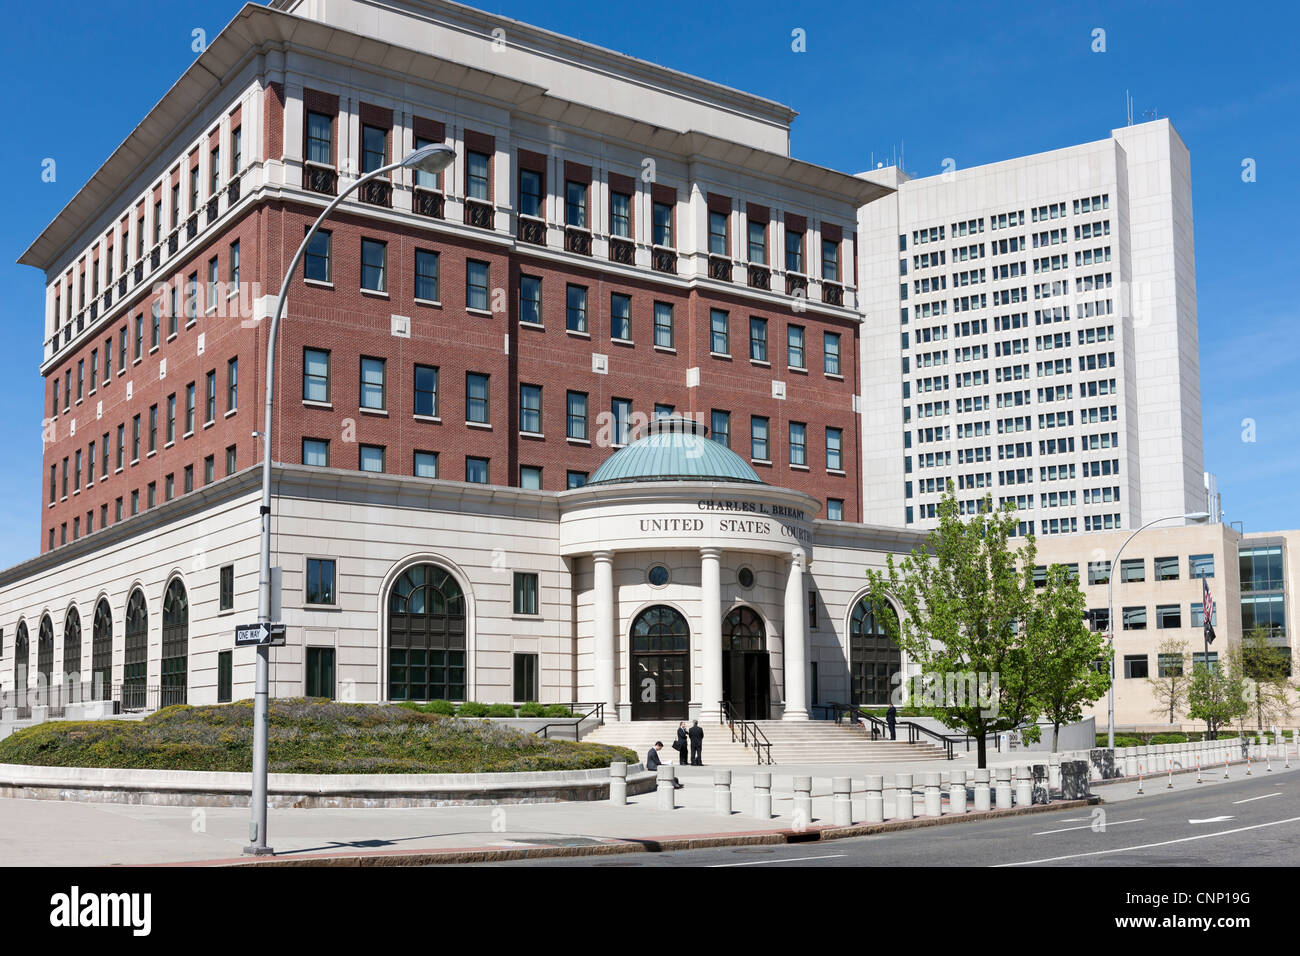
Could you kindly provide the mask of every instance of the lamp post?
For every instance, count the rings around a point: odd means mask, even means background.
[[[263,445],[258,619],[264,626],[264,641],[271,622],[271,589],[270,544],[272,425],[275,359],[275,348],[279,325],[292,278],[312,239],[325,219],[353,192],[365,183],[399,168],[409,168],[428,173],[435,174],[447,168],[455,159],[454,149],[446,144],[436,143],[417,148],[398,161],[374,170],[362,176],[341,192],[325,209],[307,232],[286,272],[269,329],[267,347],[264,427],[260,435]],[[250,844],[243,849],[246,855],[265,855],[273,852],[266,840],[268,752],[268,714],[269,644],[263,643],[257,646],[250,835]]]
[[[1110,649],[1110,676],[1111,680],[1108,696],[1108,747],[1113,750],[1114,746],[1115,657],[1113,644],[1114,634],[1113,593],[1114,577],[1118,570],[1122,553],[1127,544],[1140,532],[1155,524],[1172,520],[1185,520],[1197,524],[1206,522],[1210,516],[1205,512],[1195,512],[1179,515],[1167,516],[1150,521],[1131,533],[1114,556],[1108,579],[1108,641]]]

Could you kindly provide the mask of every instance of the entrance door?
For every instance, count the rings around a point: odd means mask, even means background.
[[[728,613],[723,622],[723,695],[735,715],[750,720],[764,720],[770,717],[770,672],[769,655],[765,647],[765,629],[762,619],[751,608],[740,606]]]
[[[318,648],[308,647],[307,655],[306,696],[313,697],[335,699],[335,679],[334,675],[335,653],[334,648]]]
[[[689,647],[689,627],[684,617],[673,608],[661,605],[646,609],[634,620],[631,631],[631,710],[633,720],[681,720],[687,717],[690,692]]]

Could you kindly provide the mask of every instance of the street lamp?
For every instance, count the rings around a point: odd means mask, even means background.
[[[435,143],[416,148],[399,161],[374,170],[362,176],[345,189],[326,207],[306,234],[286,272],[269,329],[267,348],[264,428],[260,434],[263,446],[258,618],[263,627],[263,641],[267,640],[271,618],[270,528],[272,423],[276,340],[280,321],[293,275],[309,244],[323,222],[345,198],[365,183],[399,168],[408,168],[432,174],[438,173],[450,166],[455,158],[455,150],[447,144]],[[251,801],[250,844],[243,849],[245,854],[262,855],[273,853],[266,841],[268,747],[268,700],[269,644],[263,643],[257,646],[253,755],[253,776]]]
[[[1207,512],[1194,512],[1180,515],[1168,516],[1155,519],[1140,527],[1130,534],[1113,558],[1108,579],[1108,640],[1110,648],[1110,685],[1108,697],[1108,747],[1113,750],[1114,742],[1115,659],[1113,642],[1114,636],[1113,592],[1114,577],[1120,565],[1120,557],[1127,544],[1140,532],[1155,524],[1172,520],[1183,520],[1198,524],[1207,522],[1210,516]]]

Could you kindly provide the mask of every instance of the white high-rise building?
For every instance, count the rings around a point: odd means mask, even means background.
[[[915,180],[893,166],[860,174],[896,192],[860,208],[861,299],[866,316],[861,342],[864,522],[931,528],[947,481],[952,480],[964,511],[971,513],[986,494],[1018,504],[1025,531],[1042,535],[1137,527],[1153,518],[1204,510],[1204,490],[1191,184],[1188,151],[1170,122],[1161,120],[1114,130],[1105,140]]]

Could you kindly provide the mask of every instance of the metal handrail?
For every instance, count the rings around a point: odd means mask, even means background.
[[[595,714],[599,725],[603,725],[604,702],[599,702],[594,704],[578,703],[564,704],[574,711],[584,707],[591,707],[592,709],[576,718],[568,718],[550,722],[530,732],[544,739],[549,739],[549,729],[554,726],[574,726],[575,739],[580,739],[580,733],[578,729],[585,720]]]
[[[752,747],[756,754],[758,765],[772,765],[771,744],[758,726],[756,722],[736,716],[728,700],[720,700],[720,725],[729,725],[734,743],[738,739],[747,749]]]
[[[970,743],[979,739],[970,735],[946,735],[910,721],[895,721],[895,727],[906,727],[908,734],[908,743],[915,744],[919,742],[922,734],[937,741],[945,750],[947,759],[951,760],[955,758],[955,746],[960,743],[964,743],[966,752],[970,752]],[[855,720],[860,719],[867,720],[883,730],[887,730],[888,725],[886,721],[871,713],[862,710],[859,706],[834,703],[827,705],[834,711],[836,724],[840,724],[845,713],[850,714]],[[987,735],[992,736],[999,753],[1001,750],[1001,736],[996,734]]]

